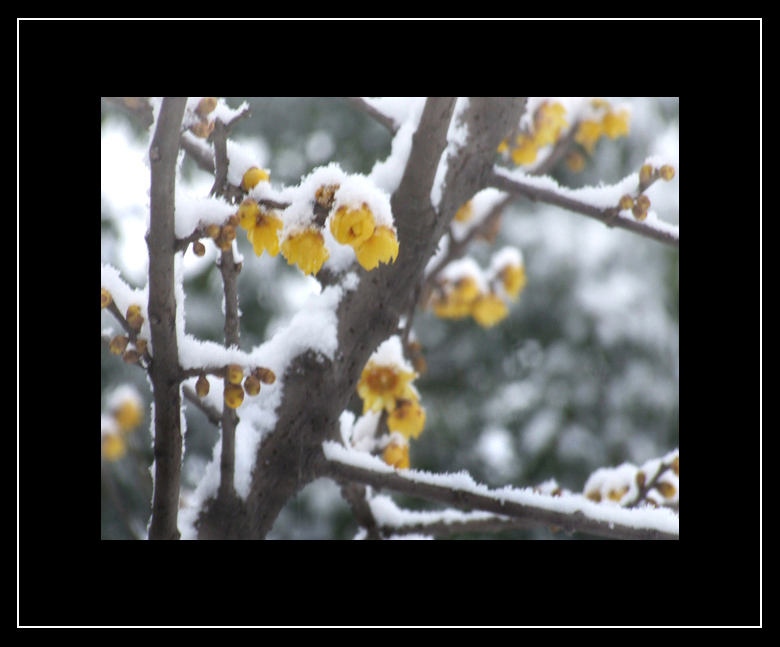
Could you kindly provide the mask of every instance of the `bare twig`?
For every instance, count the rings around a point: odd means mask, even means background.
[[[150,227],[147,239],[149,254],[149,298],[148,309],[151,339],[156,354],[149,371],[153,387],[155,407],[154,435],[155,481],[149,539],[178,539],[180,535],[177,524],[181,470],[182,444],[180,413],[181,401],[178,377],[179,371],[178,344],[176,334],[176,308],[174,271],[175,237],[174,229],[175,175],[181,126],[187,97],[167,97],[163,100],[149,153],[151,164],[151,202]]]
[[[199,409],[206,416],[210,423],[218,427],[221,423],[221,412],[206,403],[188,386],[185,386],[181,389],[185,398]]]
[[[367,533],[367,539],[372,540],[378,540],[382,538],[376,520],[366,499],[366,487],[361,483],[342,483],[341,490],[342,497],[347,501],[351,508],[357,522]]]

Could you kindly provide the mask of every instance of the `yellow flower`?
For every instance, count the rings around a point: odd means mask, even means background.
[[[255,226],[248,231],[247,238],[252,244],[255,252],[257,256],[261,256],[264,250],[268,252],[271,256],[275,256],[280,252],[278,237],[278,230],[282,229],[283,223],[273,212],[268,212],[257,217]]]
[[[516,165],[529,164],[535,161],[537,154],[537,146],[532,138],[522,134],[517,137],[516,142],[519,145],[512,151],[511,156],[513,161]]]
[[[620,136],[624,136],[628,134],[629,130],[628,124],[629,120],[629,114],[626,110],[622,110],[617,113],[611,111],[604,115],[601,123],[604,132],[610,139],[614,139]]]
[[[592,153],[598,141],[603,134],[602,124],[592,120],[585,120],[580,123],[575,137],[575,141],[584,147],[590,153]]]
[[[492,327],[508,316],[508,309],[503,300],[493,293],[480,296],[473,304],[471,314],[478,323],[484,327]]]
[[[423,430],[425,419],[425,411],[419,404],[416,399],[411,400],[403,400],[398,402],[398,406],[389,414],[387,422],[388,428],[392,431],[396,431],[402,434],[408,439],[411,437],[417,438]]]
[[[246,198],[239,206],[238,213],[240,224],[245,230],[250,230],[255,226],[257,217],[261,213],[261,209],[256,201],[250,198]]]
[[[541,147],[550,144],[554,144],[559,139],[561,130],[569,125],[563,117],[566,109],[558,102],[551,104],[545,103],[538,108],[534,117],[534,130],[535,128],[534,140],[537,146]]]
[[[373,361],[369,361],[362,373],[356,389],[364,402],[363,414],[370,411],[378,412],[385,408],[390,413],[396,408],[396,399],[411,400],[416,400],[416,396],[409,383],[417,375],[413,372],[402,371],[399,367],[391,365],[377,365]]]
[[[501,276],[504,288],[512,300],[516,300],[524,288],[527,282],[525,270],[524,266],[508,265],[501,272]]]
[[[454,217],[456,221],[461,222],[466,222],[472,218],[473,214],[473,209],[471,201],[469,201],[462,205],[456,213]]]
[[[316,275],[324,263],[329,257],[329,252],[324,243],[323,235],[317,229],[309,228],[288,237],[281,245],[281,252],[291,266],[294,262],[306,275],[311,274]]]
[[[409,454],[409,445],[405,444],[401,445],[394,442],[390,442],[385,449],[383,453],[383,460],[389,465],[397,469],[407,469],[410,467]]]
[[[475,279],[471,277],[464,277],[453,284],[448,288],[444,296],[434,301],[433,306],[434,312],[438,317],[443,318],[459,319],[471,315],[472,305],[481,292]]]
[[[125,455],[127,448],[124,439],[118,434],[111,433],[103,435],[101,439],[101,446],[102,456],[108,461],[116,461],[120,459]]]
[[[395,261],[399,250],[399,245],[393,230],[387,227],[381,226],[376,228],[371,236],[356,249],[356,253],[358,261],[363,268],[369,271],[377,267],[380,261],[383,263],[388,264]]]
[[[113,413],[116,422],[121,432],[125,433],[131,431],[141,423],[143,419],[143,412],[140,403],[134,399],[129,399],[122,401]]]
[[[340,207],[332,217],[330,227],[332,233],[337,242],[344,245],[348,244],[356,249],[369,239],[375,231],[375,222],[374,217],[367,205],[363,204],[360,209],[352,210],[345,206]]]
[[[241,187],[245,192],[257,185],[261,181],[269,181],[270,177],[268,172],[262,169],[255,167],[253,167],[246,171],[242,178]]]

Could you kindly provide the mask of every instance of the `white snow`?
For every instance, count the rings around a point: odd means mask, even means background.
[[[431,202],[434,208],[438,211],[445,186],[447,173],[450,159],[454,159],[467,142],[469,133],[467,125],[463,119],[463,115],[470,105],[469,97],[458,97],[456,103],[450,123],[447,135],[447,146],[441,156],[431,191]]]

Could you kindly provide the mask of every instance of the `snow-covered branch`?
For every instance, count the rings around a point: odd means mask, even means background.
[[[679,518],[668,509],[628,509],[593,502],[580,495],[549,496],[527,489],[506,488],[494,490],[477,483],[465,472],[454,474],[435,474],[413,470],[396,470],[366,453],[348,449],[334,441],[323,444],[324,459],[319,466],[320,474],[338,480],[357,481],[376,488],[384,488],[461,508],[485,511],[529,521],[539,526],[552,526],[571,532],[581,532],[616,539],[679,539]]]
[[[520,171],[509,171],[496,167],[490,178],[490,185],[498,189],[536,201],[554,205],[598,220],[610,227],[618,227],[667,244],[679,249],[679,227],[663,222],[652,213],[648,214],[646,220],[640,221],[622,212],[618,206],[622,195],[629,194],[639,185],[638,174],[633,174],[615,185],[602,187],[590,187],[574,190],[558,186],[555,181],[547,177],[533,177]]]

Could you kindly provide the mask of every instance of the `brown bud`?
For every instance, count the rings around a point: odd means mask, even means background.
[[[600,491],[596,490],[592,490],[592,491],[586,493],[585,496],[588,499],[595,502],[600,502],[602,497]]]
[[[239,226],[240,224],[240,218],[238,214],[236,213],[237,214],[233,214],[227,219],[227,224],[235,228]]]
[[[659,481],[655,487],[663,497],[668,498],[673,497],[676,492],[676,488],[670,483],[662,481]]]
[[[210,113],[216,108],[217,104],[217,97],[203,97],[198,104],[196,109],[196,113],[204,117]]]
[[[679,455],[673,459],[671,466],[671,468],[675,475],[679,476]]]
[[[141,355],[145,355],[147,353],[147,349],[148,341],[142,338],[137,338],[135,344],[136,349]]]
[[[208,380],[204,375],[200,375],[197,381],[195,386],[196,392],[199,397],[203,397],[209,393],[210,388],[210,384]]]
[[[234,384],[240,384],[243,379],[243,369],[240,365],[234,364],[229,364],[226,369],[226,378],[229,383]]]
[[[654,169],[650,164],[645,164],[640,168],[639,177],[640,183],[644,184],[650,181],[653,175]]]
[[[626,194],[621,197],[618,205],[621,210],[626,210],[634,208],[634,199],[630,195]]]
[[[649,199],[646,195],[642,194],[636,198],[635,205],[641,210],[645,212],[648,210],[651,204]]]
[[[121,335],[117,335],[110,340],[109,349],[112,354],[119,355],[123,354],[127,347],[129,340],[127,336]]]
[[[253,372],[263,384],[273,384],[276,379],[275,374],[269,368],[259,367]]]
[[[132,305],[128,307],[126,314],[126,319],[128,324],[134,331],[138,332],[141,328],[144,322],[144,318],[141,313],[141,308],[137,305]]]
[[[192,246],[193,252],[197,257],[202,257],[206,254],[206,249],[204,245],[199,241],[195,241]]]
[[[205,227],[205,232],[207,236],[215,240],[220,236],[221,228],[218,224],[210,224]]]
[[[636,477],[636,481],[637,487],[641,489],[644,488],[646,481],[646,476],[644,472],[640,470],[640,471],[637,472]]]
[[[672,166],[668,165],[664,165],[660,167],[659,172],[660,177],[666,181],[669,181],[674,178],[675,170]]]
[[[190,127],[191,132],[197,137],[202,138],[206,138],[210,135],[214,128],[215,123],[212,121],[210,122],[200,121]]]
[[[631,210],[633,214],[636,219],[641,221],[645,220],[647,216],[647,212],[642,210],[637,206],[633,206],[635,207]]]
[[[222,229],[222,236],[226,241],[232,242],[236,237],[236,232],[235,227],[227,223]]]
[[[250,375],[245,379],[244,384],[244,389],[248,395],[252,396],[256,396],[260,392],[261,388],[261,384],[258,378],[254,375]]]
[[[133,364],[137,364],[140,359],[141,355],[137,350],[131,349],[127,349],[123,355],[123,359],[126,363]]]
[[[101,309],[102,309],[110,305],[112,301],[112,297],[109,291],[104,288],[101,288]]]

